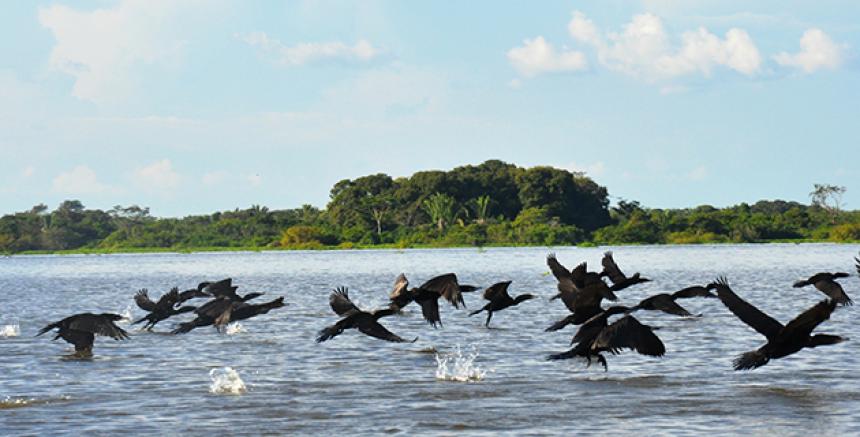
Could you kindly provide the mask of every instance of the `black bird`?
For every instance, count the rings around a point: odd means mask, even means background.
[[[632,308],[631,311],[640,310],[647,310],[662,311],[671,314],[682,316],[694,316],[690,312],[676,303],[676,299],[683,298],[705,297],[706,298],[716,298],[717,296],[711,292],[707,287],[697,286],[692,286],[683,289],[671,294],[666,293],[662,293],[648,297]]]
[[[216,298],[227,298],[233,301],[245,302],[260,296],[264,295],[264,293],[254,292],[241,296],[237,294],[238,286],[232,285],[232,278],[227,278],[222,280],[214,282],[204,282],[198,285],[198,289],[202,288],[203,293],[205,293]]]
[[[857,271],[858,275],[860,275],[860,257],[855,257],[854,259],[856,264],[855,266]]]
[[[142,309],[149,312],[146,316],[132,323],[137,324],[147,320],[147,322],[143,329],[150,331],[159,322],[177,314],[193,311],[196,308],[192,306],[184,306],[178,309],[173,307],[179,302],[180,294],[177,287],[173,289],[161,296],[157,302],[153,302],[148,296],[148,289],[143,289],[139,290],[134,298],[137,305]]]
[[[559,296],[565,305],[572,314],[556,322],[545,330],[549,332],[559,330],[570,324],[581,324],[603,311],[600,304],[603,299],[613,301],[618,299],[604,281],[595,273],[586,272],[585,262],[581,264],[571,272],[558,262],[554,254],[548,254],[547,263],[558,282]]]
[[[397,309],[390,307],[369,312],[363,311],[353,304],[349,298],[347,287],[340,287],[333,291],[330,297],[330,305],[334,312],[343,317],[338,322],[319,331],[316,342],[320,343],[333,338],[342,333],[344,330],[354,328],[369,336],[392,342],[410,342],[390,332],[378,322],[379,319],[396,313]],[[411,341],[416,342],[417,337]]]
[[[798,288],[804,287],[808,285],[814,285],[814,287],[841,305],[850,305],[854,304],[844,291],[839,283],[834,280],[841,278],[849,277],[849,273],[839,272],[835,273],[823,272],[816,274],[805,280],[798,281],[793,284],[793,287]]]
[[[742,299],[732,291],[726,279],[721,277],[712,284],[716,290],[718,296],[728,309],[745,323],[766,337],[768,341],[765,345],[754,351],[742,354],[733,361],[734,370],[748,370],[757,368],[766,364],[772,359],[778,359],[795,353],[804,348],[813,348],[819,346],[836,344],[849,339],[833,335],[823,334],[811,335],[812,331],[821,323],[829,318],[836,307],[836,301],[828,299],[820,302],[799,315],[792,320],[785,326]]]
[[[447,300],[457,309],[462,305],[465,309],[465,303],[461,293],[465,291],[475,291],[477,287],[466,285],[460,285],[454,272],[432,278],[417,288],[408,289],[408,281],[404,274],[399,275],[395,283],[395,287],[390,296],[390,308],[399,311],[410,302],[415,301],[421,306],[423,316],[434,328],[438,325],[442,327],[438,305],[439,298],[443,297]]]
[[[618,291],[639,283],[651,281],[648,278],[640,277],[640,273],[636,273],[629,277],[626,276],[619,268],[615,262],[611,251],[606,251],[602,260],[603,270],[600,274],[600,276],[607,276],[613,284],[610,288],[613,291]]]
[[[59,329],[53,340],[60,338],[75,346],[76,355],[83,356],[91,356],[95,335],[108,336],[120,341],[129,338],[127,332],[113,323],[122,319],[121,315],[106,313],[99,314],[87,313],[81,313],[66,318],[46,326],[39,331],[37,337],[55,328]]]
[[[629,312],[630,308],[622,306],[612,306],[582,324],[571,342],[577,345],[565,352],[549,355],[547,360],[558,360],[578,357],[585,358],[589,367],[593,357],[608,370],[608,366],[605,358],[602,353],[607,352],[614,355],[620,353],[622,349],[630,349],[644,355],[662,357],[665,353],[665,346],[650,326],[643,325],[631,315],[627,314],[611,324],[607,324],[610,316]]]
[[[220,297],[210,301],[195,310],[197,317],[192,321],[180,324],[177,328],[172,331],[173,334],[182,334],[190,331],[197,327],[214,325],[216,329],[220,332],[221,328],[232,322],[245,319],[266,313],[273,309],[285,306],[282,297],[260,304],[250,304],[240,301],[234,301],[227,297]]]
[[[523,294],[513,298],[508,294],[507,290],[512,281],[506,281],[497,283],[488,288],[484,291],[483,298],[491,301],[479,310],[471,312],[469,316],[475,315],[483,311],[487,311],[488,313],[485,326],[488,327],[494,311],[500,311],[506,308],[517,305],[525,301],[536,297],[531,294]]]
[[[175,305],[179,305],[184,302],[191,299],[195,298],[212,297],[212,295],[204,291],[209,282],[202,282],[195,288],[189,289],[179,293],[178,299]]]

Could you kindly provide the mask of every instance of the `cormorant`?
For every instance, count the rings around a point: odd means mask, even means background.
[[[487,311],[488,313],[485,326],[488,327],[494,311],[500,311],[504,309],[518,304],[535,297],[531,294],[523,294],[513,298],[508,294],[507,290],[512,281],[506,281],[497,283],[488,288],[484,291],[483,298],[490,301],[481,309],[471,312],[469,316],[475,315],[483,311]]]
[[[547,263],[558,282],[559,296],[572,314],[556,322],[545,330],[549,332],[559,330],[570,324],[581,324],[603,311],[600,304],[603,299],[612,301],[617,300],[617,296],[612,292],[604,281],[595,273],[586,272],[586,264],[582,263],[572,271],[568,271],[564,266],[559,263],[554,254],[548,254]]]
[[[568,271],[567,268],[559,263],[554,253],[547,254],[547,264],[559,283],[559,293],[553,296],[550,301],[561,298],[563,293],[568,290],[583,288],[589,285],[602,283],[606,285],[602,280],[599,273],[587,271],[587,262],[582,262],[572,270]],[[606,295],[609,300],[618,299],[610,290]]]
[[[632,308],[631,311],[640,310],[647,310],[662,311],[671,314],[682,316],[692,316],[694,315],[674,301],[680,298],[690,298],[697,297],[716,298],[717,296],[711,292],[707,287],[697,286],[692,286],[683,289],[671,294],[666,293],[662,293],[648,297]]]
[[[442,327],[438,305],[439,298],[443,297],[447,300],[457,309],[462,305],[465,309],[465,303],[461,293],[465,291],[475,291],[477,287],[466,285],[459,285],[456,275],[452,272],[430,279],[419,287],[408,289],[408,281],[404,274],[399,275],[395,283],[395,287],[390,296],[390,308],[399,311],[410,302],[415,301],[421,306],[423,317],[435,328],[437,324]]]
[[[829,318],[836,307],[836,301],[828,299],[820,302],[799,315],[792,320],[785,326],[742,299],[733,292],[725,278],[721,277],[711,284],[716,290],[718,296],[728,309],[745,323],[766,337],[768,341],[765,345],[754,351],[742,354],[733,361],[734,370],[750,370],[767,364],[769,360],[781,358],[795,353],[806,347],[812,348],[819,346],[836,344],[848,339],[833,335],[823,334],[811,335],[812,331],[821,323]]]
[[[793,284],[793,287],[798,288],[804,287],[808,285],[812,285],[830,298],[842,305],[852,305],[853,303],[844,291],[839,283],[834,280],[841,278],[849,277],[849,273],[839,272],[835,273],[823,272],[816,274],[805,280],[798,281]]]
[[[600,274],[600,276],[608,276],[613,284],[610,288],[613,291],[618,291],[639,283],[652,281],[650,279],[642,277],[641,278],[638,272],[629,277],[623,274],[615,262],[611,251],[606,251],[602,260],[603,270]]]
[[[95,314],[91,313],[81,313],[66,318],[46,326],[39,331],[37,337],[57,327],[58,332],[53,340],[60,338],[75,346],[76,355],[83,356],[91,356],[95,335],[109,336],[117,340],[129,339],[127,332],[113,323],[122,319],[123,316],[110,313]]]
[[[608,365],[602,353],[607,352],[614,355],[620,353],[622,349],[630,349],[644,355],[661,357],[665,354],[665,346],[650,326],[643,325],[631,315],[627,314],[611,324],[607,324],[610,316],[629,312],[630,308],[622,306],[612,306],[582,324],[571,342],[577,345],[565,352],[549,355],[547,360],[558,360],[579,357],[585,358],[589,367],[593,357],[608,370]]]
[[[202,282],[195,288],[189,289],[179,293],[179,297],[177,303],[174,305],[178,305],[188,300],[195,298],[212,297],[212,295],[203,290],[211,283],[207,282]]]
[[[856,264],[855,266],[857,271],[858,275],[860,275],[860,257],[855,257],[854,259]]]
[[[285,306],[282,297],[260,304],[249,304],[242,301],[234,301],[227,297],[219,297],[208,302],[194,311],[198,315],[195,319],[186,323],[182,323],[171,333],[176,334],[186,333],[197,327],[213,325],[220,332],[221,328],[232,322],[249,318],[257,315],[264,314],[273,309]]]
[[[142,309],[149,312],[148,315],[132,323],[137,324],[147,320],[147,322],[143,329],[150,331],[159,322],[177,314],[193,311],[196,308],[192,306],[184,306],[177,309],[173,307],[179,303],[180,295],[178,288],[173,288],[168,292],[161,296],[157,302],[153,302],[148,296],[148,289],[143,289],[139,290],[134,298],[137,305]]]
[[[369,336],[392,342],[410,342],[389,331],[378,322],[379,318],[397,313],[397,309],[390,307],[369,312],[363,311],[353,304],[349,298],[347,287],[339,287],[330,294],[330,306],[335,313],[343,317],[338,322],[319,331],[316,342],[320,343],[333,338],[342,333],[344,330],[354,328]],[[417,337],[411,341],[416,342]]]

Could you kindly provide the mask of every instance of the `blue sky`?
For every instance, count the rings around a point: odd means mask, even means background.
[[[616,198],[634,199],[653,207],[720,206],[778,198],[807,202],[813,183],[845,185],[847,208],[860,209],[860,80],[857,55],[860,44],[860,3],[849,1],[810,2],[674,0],[572,2],[456,1],[312,1],[125,1],[5,2],[0,17],[0,214],[27,209],[40,202],[53,208],[64,199],[78,199],[90,207],[137,204],[150,206],[156,216],[179,216],[260,204],[285,209],[307,203],[324,207],[331,187],[337,180],[381,172],[396,176],[500,159],[522,166],[549,165],[587,172]]]

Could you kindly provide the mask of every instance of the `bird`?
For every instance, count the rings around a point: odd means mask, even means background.
[[[488,327],[491,319],[494,312],[500,311],[506,308],[517,305],[527,300],[533,299],[535,296],[531,294],[523,294],[513,298],[509,295],[507,290],[512,281],[503,281],[495,284],[485,290],[483,295],[484,299],[491,301],[481,309],[471,312],[469,316],[475,315],[483,311],[487,311],[487,318],[484,326]]]
[[[665,346],[653,331],[655,328],[642,324],[631,315],[627,314],[631,308],[624,306],[612,306],[584,322],[577,332],[572,341],[576,346],[565,352],[549,355],[546,360],[559,360],[580,357],[585,359],[589,368],[594,357],[608,372],[608,366],[605,358],[602,353],[607,352],[614,355],[620,353],[622,349],[630,349],[644,355],[662,357],[665,353]],[[626,314],[612,324],[608,323],[609,318],[619,314]]]
[[[814,285],[814,287],[841,305],[853,305],[852,301],[844,291],[836,279],[841,278],[849,277],[849,273],[839,272],[836,273],[822,272],[814,275],[805,280],[796,281],[793,285],[794,288],[801,288],[810,285]]]
[[[410,342],[394,334],[381,325],[378,320],[383,317],[393,315],[398,311],[391,306],[369,312],[360,309],[350,300],[347,287],[337,287],[330,295],[329,303],[333,311],[342,317],[338,322],[319,331],[316,342],[320,343],[331,339],[341,334],[344,330],[354,328],[369,336],[391,342]],[[418,341],[416,336],[411,342]]]
[[[638,310],[646,310],[661,311],[671,314],[689,317],[694,315],[676,303],[676,299],[683,298],[705,297],[706,298],[716,298],[717,296],[710,291],[707,287],[697,286],[691,286],[670,294],[666,293],[662,293],[651,296],[641,301],[635,306],[631,308],[631,312]]]
[[[128,333],[113,323],[123,319],[121,315],[109,313],[96,314],[90,313],[80,313],[63,319],[43,327],[37,334],[37,337],[53,329],[59,329],[53,340],[60,338],[74,345],[77,356],[91,356],[95,335],[107,336],[119,341],[129,338]]]
[[[178,305],[188,300],[195,298],[211,297],[212,295],[204,291],[205,287],[211,283],[206,282],[202,282],[195,288],[190,289],[180,292],[179,294],[177,303],[174,305]]]
[[[610,288],[613,291],[618,291],[639,283],[648,282],[652,280],[640,276],[638,272],[629,277],[626,276],[620,269],[615,262],[611,251],[606,251],[602,260],[603,269],[599,276],[607,276],[613,284]]]
[[[398,312],[405,306],[414,301],[421,306],[423,318],[435,328],[442,325],[438,305],[439,298],[443,297],[455,307],[466,306],[462,295],[463,291],[475,291],[477,287],[469,285],[460,285],[454,273],[443,274],[430,279],[418,287],[410,289],[405,275],[401,273],[395,282],[395,287],[389,297],[390,301],[389,307]]]
[[[264,293],[254,292],[241,296],[236,293],[238,286],[232,285],[232,278],[227,278],[222,280],[213,282],[204,282],[197,286],[200,290],[202,285],[202,292],[217,298],[224,297],[228,298],[233,301],[245,302],[264,295]]]
[[[198,317],[188,322],[179,324],[172,332],[174,334],[181,334],[189,332],[197,327],[214,325],[216,329],[220,332],[221,328],[232,322],[245,319],[266,313],[273,309],[285,306],[284,298],[280,297],[274,300],[260,304],[249,304],[245,302],[232,300],[227,297],[219,297],[208,302],[194,310]]]
[[[582,263],[570,272],[559,263],[554,254],[548,254],[547,263],[558,282],[559,297],[572,314],[556,322],[544,331],[550,332],[559,330],[570,324],[581,324],[603,311],[600,304],[603,299],[613,301],[617,300],[617,296],[612,292],[604,281],[595,273],[586,272],[586,264]]]
[[[860,275],[860,257],[855,257],[854,259],[856,264],[855,265],[858,275]]]
[[[725,277],[721,277],[712,283],[719,298],[729,310],[745,323],[767,338],[767,343],[754,351],[743,353],[733,361],[734,370],[751,370],[765,365],[772,359],[782,358],[795,353],[804,348],[812,348],[820,346],[837,344],[849,339],[834,335],[824,334],[811,335],[812,331],[821,323],[829,318],[836,307],[836,301],[829,299],[825,299],[805,311],[783,326],[780,322],[772,318],[736,295],[730,287]]]
[[[142,289],[138,291],[134,297],[136,304],[142,309],[150,313],[145,316],[132,323],[137,324],[147,320],[147,322],[143,329],[149,331],[159,322],[177,314],[193,311],[196,308],[192,306],[183,306],[179,308],[173,308],[179,302],[180,294],[177,287],[162,295],[156,303],[150,300],[147,289]]]

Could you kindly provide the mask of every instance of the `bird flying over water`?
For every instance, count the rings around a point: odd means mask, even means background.
[[[284,298],[280,297],[271,301],[260,304],[249,304],[241,300],[233,300],[228,297],[219,297],[208,302],[195,310],[197,316],[194,320],[181,324],[171,332],[174,334],[180,334],[189,332],[197,327],[214,325],[218,331],[229,323],[253,317],[259,315],[267,313],[273,309],[285,306]]]
[[[53,340],[61,338],[75,347],[76,355],[83,356],[91,356],[95,335],[106,336],[119,340],[129,339],[128,333],[113,323],[122,319],[121,315],[109,313],[96,314],[90,313],[81,313],[66,318],[46,326],[39,331],[37,337],[53,329],[59,329]]]
[[[411,342],[394,334],[381,325],[378,320],[383,317],[390,316],[398,311],[394,308],[390,307],[369,312],[361,310],[349,299],[347,287],[339,287],[330,294],[330,306],[335,313],[342,317],[338,322],[319,331],[316,341],[320,343],[331,339],[337,336],[347,329],[356,329],[369,336],[392,342]],[[417,337],[411,341],[416,342]]]
[[[483,311],[489,312],[484,326],[488,327],[494,311],[500,311],[506,308],[517,305],[525,301],[536,297],[531,294],[523,294],[513,298],[508,294],[507,290],[511,283],[511,281],[496,283],[496,284],[486,289],[483,295],[484,299],[491,301],[482,308],[476,311],[471,312],[469,316],[475,315]]]
[[[177,314],[193,311],[196,308],[192,306],[185,306],[178,308],[173,307],[179,303],[180,295],[178,288],[174,288],[162,295],[156,303],[150,300],[147,289],[142,289],[138,291],[134,298],[136,305],[142,309],[150,313],[144,317],[132,323],[137,324],[147,320],[147,322],[143,329],[150,331],[159,322]]]
[[[597,273],[587,272],[585,262],[579,265],[571,271],[559,263],[554,254],[548,254],[547,263],[558,282],[559,294],[554,299],[559,297],[572,314],[554,323],[546,331],[554,331],[559,330],[570,324],[581,324],[603,311],[600,305],[603,299],[613,301],[618,299]]]
[[[642,277],[638,272],[629,277],[626,276],[620,269],[615,262],[611,251],[606,251],[602,260],[603,270],[600,274],[600,276],[608,276],[613,284],[610,288],[613,291],[618,291],[639,283],[651,281],[650,279]]]
[[[605,358],[602,353],[607,352],[614,355],[618,354],[624,349],[630,349],[644,355],[659,357],[665,355],[665,346],[650,326],[644,325],[628,313],[630,308],[622,306],[612,306],[582,324],[571,342],[577,345],[565,352],[549,355],[547,360],[559,360],[577,357],[584,358],[590,367],[593,357],[608,370],[608,366]],[[621,314],[626,314],[612,324],[608,323],[609,318]]]
[[[718,278],[713,285],[720,299],[730,311],[745,323],[767,338],[767,343],[763,346],[754,351],[744,353],[733,361],[734,370],[751,370],[765,365],[772,359],[782,358],[795,353],[804,348],[812,348],[820,346],[837,344],[848,339],[836,335],[822,334],[811,335],[812,331],[821,323],[829,318],[836,307],[836,301],[828,299],[820,302],[799,315],[787,324],[783,325],[760,310],[742,299],[733,292],[725,278]]]
[[[805,280],[798,281],[793,284],[793,287],[800,288],[810,285],[814,285],[814,287],[841,305],[852,305],[853,303],[836,280],[836,279],[843,278],[850,276],[848,273],[840,272],[835,273],[823,272],[816,274]]]
[[[694,315],[679,305],[676,300],[680,298],[692,298],[697,297],[714,298],[718,297],[706,287],[698,286],[691,286],[683,289],[671,294],[665,293],[656,294],[645,299],[631,309],[631,311],[644,310],[662,311],[669,314],[689,317]]]
[[[478,288],[470,285],[460,285],[454,273],[445,274],[432,278],[418,287],[410,289],[405,275],[401,273],[396,280],[394,289],[390,295],[390,307],[397,312],[413,300],[421,306],[423,317],[435,328],[437,324],[443,326],[439,314],[438,299],[443,297],[451,303],[456,309],[462,305],[465,309],[465,303],[462,296],[462,292],[474,291]]]

